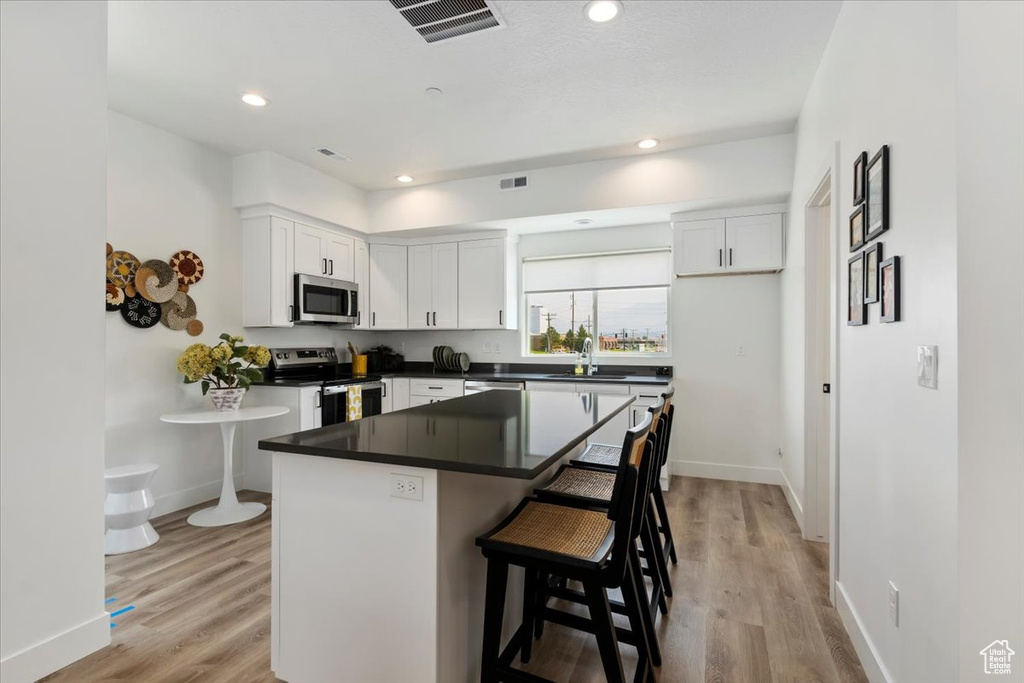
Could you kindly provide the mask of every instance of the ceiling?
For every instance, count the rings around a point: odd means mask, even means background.
[[[272,150],[366,190],[396,187],[395,174],[414,175],[418,184],[642,153],[632,143],[648,135],[663,140],[656,151],[791,131],[835,20],[840,2],[625,1],[622,17],[600,26],[583,18],[583,0],[493,2],[507,26],[428,45],[386,0],[330,2],[120,1],[109,2],[109,100],[111,109],[232,154]],[[240,103],[241,93],[256,90],[272,102],[258,110]],[[325,145],[351,158],[347,161],[330,160],[313,151]],[[444,90],[440,98],[426,96],[428,86]]]

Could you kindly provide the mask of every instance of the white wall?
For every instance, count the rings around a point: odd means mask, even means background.
[[[465,225],[488,221],[680,202],[711,200],[727,205],[740,201],[753,203],[771,201],[788,196],[792,174],[793,137],[789,134],[630,157],[531,170],[529,189],[509,192],[498,191],[499,175],[368,193],[370,232],[376,233],[436,226]]]
[[[1024,205],[1024,3],[960,2],[957,6],[957,184],[958,258],[957,262],[959,371],[959,648],[961,681],[983,681],[981,649],[996,639],[1007,639],[1015,651],[1012,676],[998,676],[1003,680],[1024,681],[1024,533],[1024,325],[1024,232],[1021,227]]]
[[[233,205],[238,208],[268,204],[272,204],[354,230],[367,231],[368,225],[366,193],[322,172],[273,152],[261,151],[233,158]]]
[[[670,329],[671,352],[666,358],[598,356],[606,364],[671,365],[675,376],[680,425],[674,432],[672,459],[673,473],[779,483],[778,441],[779,349],[779,275],[750,275],[740,276],[672,279]],[[475,331],[399,332],[379,333],[378,340],[405,353],[407,360],[429,361],[434,345],[447,344],[468,353],[475,363],[567,363],[565,358],[543,359],[522,354],[522,329],[514,331]],[[671,228],[667,223],[526,235],[519,237],[520,257],[531,257],[671,246]],[[501,353],[483,354],[483,343],[501,343]],[[738,346],[744,345],[744,357],[736,356]]]
[[[951,3],[899,2],[845,2],[799,118],[788,239],[787,267],[782,276],[783,349],[787,392],[803,392],[802,352],[804,301],[804,206],[819,182],[821,171],[839,140],[838,196],[840,244],[847,244],[843,230],[852,206],[851,174],[855,158],[863,149],[872,154],[883,144],[891,145],[890,231],[882,236],[886,256],[901,255],[903,320],[895,324],[879,325],[877,303],[869,308],[869,325],[843,328],[839,337],[841,374],[835,382],[840,402],[839,585],[859,624],[846,620],[869,672],[882,675],[871,663],[872,655],[893,680],[955,680],[957,673],[957,312],[955,95],[956,55],[956,6]],[[939,389],[930,391],[915,384],[916,345],[939,345]],[[802,396],[783,400],[785,434],[803,434]],[[900,626],[896,628],[887,617],[887,585],[890,580],[900,589]],[[846,301],[844,253],[840,275],[843,284],[841,300]]]
[[[319,345],[344,346],[338,332],[315,326],[286,329],[241,328],[241,276],[240,219],[232,204],[232,159],[218,151],[111,111],[109,116],[107,240],[117,249],[125,249],[140,258],[168,258],[179,249],[192,249],[205,261],[205,277],[190,290],[206,330],[198,338],[160,325],[144,331],[128,326],[117,313],[107,313],[107,466],[150,461],[161,466],[152,484],[158,515],[218,497],[221,488],[223,461],[219,429],[160,423],[160,414],[209,406],[197,385],[184,385],[174,365],[182,350],[197,341],[213,345],[222,331],[244,335],[248,341],[279,346]],[[235,443],[235,482],[242,483],[241,429]],[[366,332],[346,334],[360,345],[369,338]]]
[[[0,372],[0,680],[11,683],[37,679],[109,643],[109,625],[104,606],[103,519],[103,365],[103,326],[99,276],[103,269],[106,100],[106,2],[4,2],[0,6],[0,294],[2,362]]]

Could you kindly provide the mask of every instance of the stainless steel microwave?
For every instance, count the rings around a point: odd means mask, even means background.
[[[304,274],[296,274],[294,285],[294,307],[293,322],[309,324],[356,324],[359,319],[359,300],[358,285],[353,282],[344,281]]]

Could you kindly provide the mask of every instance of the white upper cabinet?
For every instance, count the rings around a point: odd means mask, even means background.
[[[716,272],[725,270],[725,219],[705,220],[673,223],[675,273],[679,275]]]
[[[294,240],[295,264],[295,272],[340,280],[351,281],[354,273],[354,238],[334,232],[296,223]]]
[[[358,314],[356,323],[352,328],[365,330],[370,329],[369,314],[369,252],[367,243],[359,239],[354,239],[354,268],[352,280],[358,285],[357,302]]]
[[[243,260],[243,327],[292,327],[293,292],[294,280],[293,239],[294,223],[271,215],[244,219],[242,223]]]
[[[740,216],[691,221],[679,220],[673,222],[673,249],[674,271],[676,275],[698,275],[767,272],[777,272],[783,268],[784,249],[783,234],[783,215],[778,213],[749,216]]]
[[[408,250],[409,276],[409,329],[453,329],[458,327],[458,306],[459,292],[458,269],[459,252],[457,242],[409,246]]]
[[[458,328],[463,329],[515,329],[517,325],[517,315],[514,271],[515,267],[511,243],[505,238],[459,241],[458,266]]]
[[[731,218],[726,218],[726,262],[728,270],[741,271],[772,271],[781,269],[783,265],[783,233],[781,213]]]
[[[377,244],[370,244],[369,249],[370,260],[369,303],[370,329],[408,329],[408,248],[404,246]]]

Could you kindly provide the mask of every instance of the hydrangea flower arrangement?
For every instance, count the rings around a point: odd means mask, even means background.
[[[248,389],[252,383],[262,380],[263,374],[260,368],[270,364],[270,352],[266,347],[257,345],[245,346],[243,337],[226,334],[220,334],[221,342],[213,347],[200,343],[190,345],[177,360],[177,369],[184,377],[184,383],[188,384],[201,382],[203,396],[212,388],[224,389],[237,388]]]

